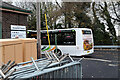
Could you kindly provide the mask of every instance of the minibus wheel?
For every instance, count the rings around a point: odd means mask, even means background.
[[[61,56],[62,54],[61,50],[57,49],[57,54],[55,49],[54,52],[57,56]]]

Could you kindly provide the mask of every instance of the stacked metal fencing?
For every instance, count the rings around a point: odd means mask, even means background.
[[[52,60],[44,59],[40,59],[35,61],[36,65],[35,67],[35,64],[34,63],[30,64],[32,61],[22,63],[18,64],[15,68],[16,68],[16,71],[6,79],[13,80],[41,80],[49,78],[48,79],[64,78],[80,78],[81,80],[82,76],[82,67],[80,62],[78,61],[71,62],[68,60],[64,60],[60,62],[52,62]],[[23,66],[24,64],[29,64],[24,66]],[[37,65],[38,69],[36,68]],[[2,78],[1,76],[0,78]]]
[[[28,74],[23,75],[16,78],[15,79],[19,80],[17,79],[26,80],[39,80],[47,78],[51,79],[60,78],[80,78],[81,80],[82,76],[81,72],[82,74],[81,70],[82,72],[81,65],[79,62],[71,62],[73,63],[69,63],[65,65],[58,67],[49,68],[42,71],[38,71]]]

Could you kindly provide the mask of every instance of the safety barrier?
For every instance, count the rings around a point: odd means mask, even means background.
[[[42,59],[34,60],[31,56],[31,60],[33,61],[23,62],[25,63],[20,63],[16,65],[14,66],[16,67],[11,68],[11,66],[7,66],[7,65],[6,66],[4,70],[1,66],[0,72],[1,70],[0,75],[1,73],[0,78],[1,79],[17,80],[40,80],[46,78],[52,78],[50,79],[59,78],[80,78],[81,80],[82,76],[82,69],[81,62],[80,64],[81,59],[77,61],[72,61],[71,63],[71,60],[64,60],[59,62],[55,62],[52,60],[44,58]],[[8,62],[7,64],[11,64],[9,65],[14,64],[9,62]],[[7,69],[7,73],[5,73],[5,69]]]
[[[80,62],[71,62],[66,64],[65,64],[61,66],[48,68],[41,71],[42,70],[38,71],[40,70],[30,73],[26,74],[22,75],[24,74],[20,75],[16,75],[18,76],[16,78],[15,76],[9,77],[9,79],[16,80],[20,79],[21,80],[40,80],[46,78],[54,79],[57,78],[76,78],[77,80],[77,78],[81,79],[82,77],[82,68]],[[60,62],[59,64],[61,64]]]

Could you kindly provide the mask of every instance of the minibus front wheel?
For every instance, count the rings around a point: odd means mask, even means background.
[[[61,56],[62,54],[61,50],[57,49],[57,53],[55,48],[54,52],[57,56]]]

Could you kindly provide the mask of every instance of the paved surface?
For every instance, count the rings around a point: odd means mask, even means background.
[[[81,61],[82,65],[83,78],[90,78],[88,79],[96,78],[94,79],[103,78],[107,78],[111,79],[109,78],[114,78],[118,80],[120,80],[119,76],[120,74],[119,75],[120,68],[119,70],[120,66],[120,59],[118,59],[118,58],[120,54],[120,52],[117,50],[95,50],[94,54],[93,54],[86,56],[81,56],[85,58]],[[77,60],[81,58],[82,57],[75,57],[73,58]]]

